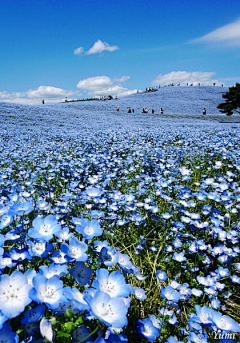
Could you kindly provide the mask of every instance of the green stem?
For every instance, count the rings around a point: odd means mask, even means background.
[[[93,331],[79,341],[78,343],[81,343],[85,341],[89,338],[96,332],[97,332],[98,328],[99,330],[99,324]]]

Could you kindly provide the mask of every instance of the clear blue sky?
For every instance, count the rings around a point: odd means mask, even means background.
[[[153,85],[181,82],[184,86],[187,81],[195,83],[210,84],[215,81],[228,86],[240,81],[240,0],[93,0],[0,0],[0,101],[9,101],[27,103],[39,103],[41,98],[57,101],[66,97],[73,98],[113,94],[123,95]]]

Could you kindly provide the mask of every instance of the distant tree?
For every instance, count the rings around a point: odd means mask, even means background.
[[[221,111],[219,112],[225,113],[229,116],[233,114],[234,112],[235,111],[239,113],[240,113],[240,84],[238,83],[237,82],[236,86],[230,87],[228,92],[222,95],[223,98],[227,100],[223,103],[221,103],[216,107]]]

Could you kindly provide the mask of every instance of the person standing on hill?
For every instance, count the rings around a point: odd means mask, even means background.
[[[202,111],[203,115],[206,115],[206,108],[203,108],[203,113]]]
[[[160,110],[160,114],[163,114],[163,108],[161,106]]]

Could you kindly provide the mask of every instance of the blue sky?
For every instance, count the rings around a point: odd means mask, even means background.
[[[1,0],[0,15],[0,101],[40,104],[42,99],[51,102],[57,102],[67,98],[82,98],[112,94],[120,96],[132,93],[150,86],[181,82],[185,86],[187,82],[196,84],[209,85],[214,82],[230,86],[240,81],[240,0],[234,0],[74,0]]]

